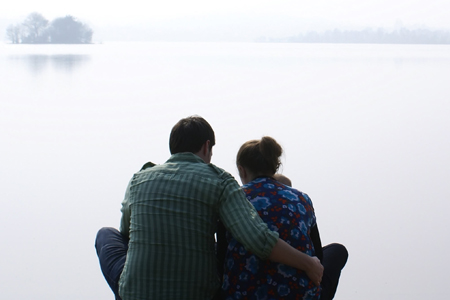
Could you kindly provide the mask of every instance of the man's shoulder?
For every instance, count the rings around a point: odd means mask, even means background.
[[[205,170],[205,169],[209,171],[215,175],[219,178],[224,179],[234,178],[231,174],[222,168],[218,167],[218,166],[211,163],[208,164],[204,163],[198,164],[197,162],[194,166],[188,162],[187,163],[193,167],[198,168]],[[167,162],[163,164],[156,164],[150,161],[146,162],[136,174],[142,173],[142,171],[146,171],[144,172],[150,171],[150,172],[154,171],[156,172],[167,169],[170,169],[174,167],[173,164]]]
[[[219,167],[211,163],[207,164],[207,165],[212,171],[213,172],[220,178],[225,180],[226,179],[234,178],[230,173]]]

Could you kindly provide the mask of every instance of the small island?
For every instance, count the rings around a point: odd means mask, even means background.
[[[64,17],[57,18],[50,22],[41,14],[34,12],[27,16],[25,20],[21,23],[13,25],[9,25],[6,30],[6,35],[9,41],[13,44],[90,44],[92,40],[93,30],[88,26],[79,21],[74,17],[69,15]]]

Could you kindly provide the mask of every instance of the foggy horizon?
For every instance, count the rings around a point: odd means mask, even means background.
[[[254,19],[251,23],[244,19],[234,19],[231,24],[228,18],[220,19],[209,17],[201,19],[184,18],[168,21],[156,21],[145,24],[97,25],[91,20],[81,20],[92,26],[94,32],[93,43],[120,41],[153,41],[176,42],[259,42],[263,41],[270,42],[294,42],[291,38],[301,35],[306,35],[310,33],[322,34],[328,32],[338,31],[345,32],[360,32],[381,31],[389,33],[401,30],[423,30],[450,33],[450,28],[435,28],[423,25],[405,25],[399,20],[389,26],[356,26],[335,24],[325,21],[313,21],[290,19],[272,19],[270,26],[261,19]],[[3,42],[8,42],[5,33],[7,26],[21,23],[24,19],[8,23],[4,20],[0,20]],[[78,19],[76,15],[71,15]]]
[[[399,11],[390,13],[362,10],[359,15],[350,12],[322,13],[316,12],[308,14],[308,10],[302,7],[294,11],[278,10],[270,11],[258,10],[252,11],[243,9],[235,12],[225,10],[221,11],[208,10],[197,12],[190,11],[169,13],[168,9],[160,9],[161,15],[149,13],[146,17],[141,13],[131,16],[127,8],[113,16],[107,15],[103,12],[96,14],[94,10],[83,11],[74,7],[65,9],[49,9],[43,4],[41,10],[37,4],[30,5],[30,9],[22,8],[19,12],[3,15],[0,11],[0,37],[2,41],[6,41],[5,29],[8,25],[21,23],[29,13],[35,12],[39,13],[49,20],[70,15],[91,27],[94,32],[93,42],[122,41],[169,41],[179,42],[183,41],[196,42],[253,42],[259,40],[263,37],[274,40],[287,38],[310,32],[322,32],[335,30],[348,31],[362,31],[368,29],[377,30],[381,28],[388,32],[403,28],[410,30],[422,29],[450,31],[450,18],[440,18],[438,14],[428,15],[425,10],[413,11],[413,4],[405,11]],[[419,14],[420,18],[414,18],[410,15]]]

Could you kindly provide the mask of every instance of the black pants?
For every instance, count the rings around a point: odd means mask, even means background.
[[[107,282],[114,294],[116,300],[121,300],[118,292],[119,286],[119,280],[125,263],[128,247],[128,239],[123,236],[116,228],[105,227],[100,229],[96,237],[95,246],[102,272]]]
[[[117,229],[105,227],[99,230],[96,238],[95,245],[101,269],[104,276],[107,282],[114,294],[117,300],[121,299],[118,292],[118,282],[125,263],[128,246],[128,241]],[[338,284],[341,271],[344,267],[347,261],[348,253],[345,247],[341,244],[333,243],[322,248],[323,254],[322,264],[324,267],[324,272],[321,285],[322,289],[321,300],[332,300],[335,294]],[[221,288],[213,299],[216,300],[221,299]]]
[[[347,261],[348,257],[348,253],[345,247],[341,244],[333,243],[322,248],[323,250],[323,255],[322,264],[324,267],[324,271],[322,280],[321,284],[322,290],[320,300],[331,300],[335,295],[339,280],[341,272],[345,265]]]

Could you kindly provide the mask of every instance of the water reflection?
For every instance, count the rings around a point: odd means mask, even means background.
[[[30,54],[31,55],[10,56],[11,60],[19,62],[24,62],[33,74],[37,75],[43,72],[49,67],[51,67],[55,70],[70,73],[76,69],[84,65],[91,60],[89,55],[69,54],[46,55],[42,55]]]

